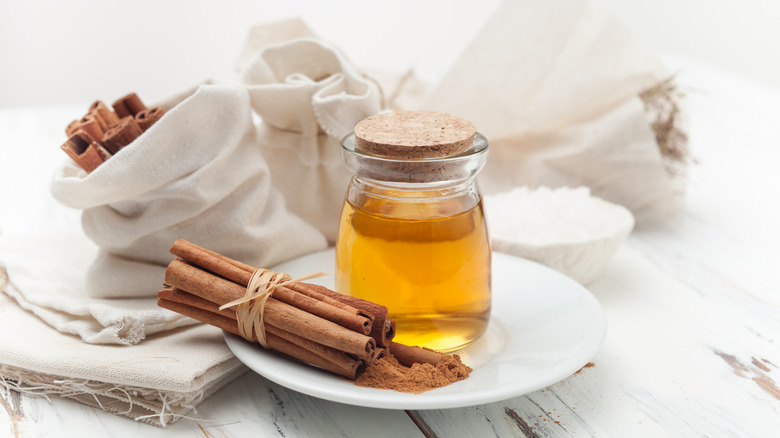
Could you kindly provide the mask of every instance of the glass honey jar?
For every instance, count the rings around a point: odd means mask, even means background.
[[[342,158],[353,176],[347,191],[341,216],[336,249],[336,282],[338,291],[387,306],[397,325],[395,340],[408,345],[418,345],[444,352],[460,349],[481,336],[487,327],[491,306],[491,251],[481,197],[474,179],[486,162],[489,142],[467,120],[447,114],[425,111],[385,113],[363,120],[342,142]]]

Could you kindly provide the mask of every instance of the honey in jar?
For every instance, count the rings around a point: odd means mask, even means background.
[[[353,175],[342,211],[336,251],[336,279],[338,291],[388,306],[390,316],[396,320],[396,341],[410,345],[418,345],[444,352],[460,349],[483,334],[489,321],[491,301],[490,278],[491,252],[481,199],[474,179],[487,157],[487,142],[468,121],[446,114],[434,112],[400,112],[381,114],[362,121],[342,143],[342,157]]]

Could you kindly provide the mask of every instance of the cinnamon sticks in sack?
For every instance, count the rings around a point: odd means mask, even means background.
[[[280,192],[272,187],[270,169],[257,145],[249,94],[243,85],[206,84],[157,104],[166,115],[154,123],[153,127],[128,143],[89,173],[69,159],[56,169],[50,187],[53,197],[63,205],[82,210],[82,226],[86,236],[101,248],[87,273],[86,284],[90,296],[98,298],[130,298],[154,296],[170,258],[169,249],[172,242],[180,238],[193,240],[223,254],[261,266],[272,266],[282,261],[325,248],[327,240],[315,228],[288,210]],[[132,102],[127,102],[127,111],[132,112],[139,108]],[[141,120],[153,119],[155,114],[146,114]],[[88,147],[91,143],[81,142],[79,146]]]

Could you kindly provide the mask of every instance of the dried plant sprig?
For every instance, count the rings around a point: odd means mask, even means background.
[[[657,143],[664,160],[665,169],[669,175],[675,175],[691,161],[688,145],[688,136],[680,127],[680,111],[679,102],[684,96],[675,83],[673,75],[639,94],[652,127],[655,134]]]

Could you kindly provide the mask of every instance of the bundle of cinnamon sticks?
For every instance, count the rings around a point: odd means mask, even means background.
[[[366,367],[390,349],[400,362],[409,365],[420,362],[436,363],[443,357],[440,353],[394,343],[395,323],[387,314],[387,308],[378,304],[337,293],[323,286],[302,282],[291,282],[274,288],[271,297],[265,302],[263,325],[267,347],[348,378],[356,379]],[[243,323],[233,307],[220,310],[221,306],[244,297],[250,280],[257,269],[184,240],[177,240],[170,250],[177,257],[167,266],[165,278],[166,287],[158,292],[158,305],[180,313],[241,336],[239,325]],[[244,338],[259,342],[256,325]]]
[[[135,93],[131,93],[112,103],[113,111],[100,101],[96,101],[90,106],[88,111],[81,119],[72,121],[66,128],[67,141],[60,147],[80,166],[89,173],[125,146],[134,140],[161,118],[163,114],[161,107],[147,108]]]

